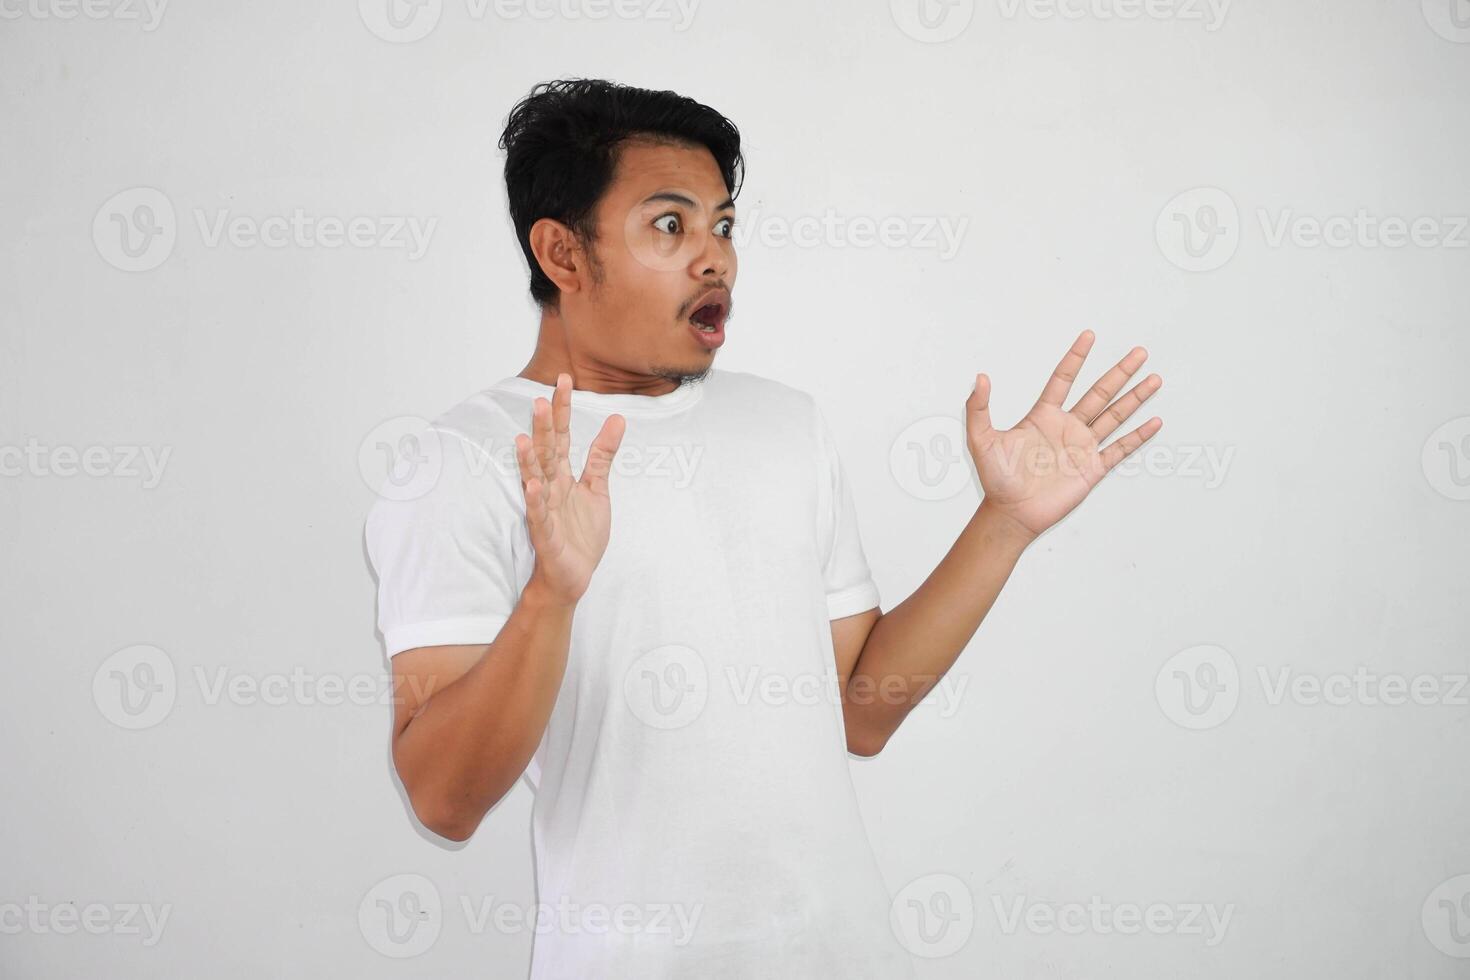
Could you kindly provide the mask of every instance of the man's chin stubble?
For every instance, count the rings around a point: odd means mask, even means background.
[[[702,382],[706,379],[713,365],[712,362],[693,374],[688,369],[669,367],[653,367],[650,372],[655,376],[676,382],[681,387],[685,385]]]

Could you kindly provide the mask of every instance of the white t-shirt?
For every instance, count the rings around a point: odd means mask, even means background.
[[[704,379],[659,396],[572,391],[571,468],[580,477],[589,443],[610,413],[623,414],[628,425],[609,479],[612,520],[609,546],[574,614],[567,669],[549,723],[526,775],[534,789],[533,828],[538,904],[548,918],[535,925],[531,978],[882,979],[913,977],[911,963],[889,927],[889,897],[863,826],[849,768],[829,622],[880,605],[860,541],[853,502],[827,421],[809,394],[754,374],[714,369]],[[511,376],[435,419],[421,447],[433,486],[412,496],[397,488],[376,503],[367,521],[368,550],[379,577],[379,621],[389,655],[425,645],[490,643],[509,616],[534,567],[513,440],[530,429],[533,397],[551,398],[553,387]]]

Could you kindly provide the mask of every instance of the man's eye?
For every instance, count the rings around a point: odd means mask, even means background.
[[[725,218],[716,224],[716,232],[722,237],[728,238],[732,235],[734,223],[734,218]]]
[[[669,234],[676,234],[680,229],[680,224],[679,219],[676,215],[668,214],[659,217],[654,222],[654,227]]]

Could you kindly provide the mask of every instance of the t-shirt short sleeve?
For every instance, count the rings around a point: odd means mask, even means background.
[[[438,438],[425,457],[440,470],[427,489],[411,493],[383,491],[371,509],[365,525],[366,548],[378,579],[378,621],[388,657],[421,646],[492,643],[515,607],[522,586],[513,557],[524,523],[509,494],[509,478],[499,472],[493,460],[466,439],[447,430],[428,429],[420,439]]]
[[[820,409],[813,404],[819,450],[819,544],[822,550],[824,583],[830,620],[857,614],[879,606],[880,596],[863,551],[852,493],[828,423]]]

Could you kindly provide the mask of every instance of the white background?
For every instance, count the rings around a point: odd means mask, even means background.
[[[716,363],[812,391],[836,430],[886,609],[909,595],[944,554],[979,500],[954,437],[976,371],[992,375],[996,424],[1014,425],[1081,328],[1099,334],[1085,383],[1139,343],[1165,387],[1129,425],[1164,417],[1151,464],[1115,474],[1032,549],[950,677],[962,698],[918,707],[881,756],[852,765],[900,927],[934,917],[909,939],[921,977],[1455,978],[1470,970],[1469,706],[1464,567],[1470,504],[1469,278],[1466,92],[1470,87],[1470,5],[1460,0],[1253,0],[1214,10],[1194,0],[935,3],[921,22],[912,3],[715,2],[594,8],[432,0],[393,30],[386,2],[129,5],[0,0],[0,464],[0,610],[7,664],[0,971],[6,977],[524,976],[532,938],[526,928],[477,928],[462,905],[533,902],[528,789],[521,783],[465,846],[449,846],[416,826],[390,769],[386,704],[323,702],[318,682],[373,682],[385,669],[361,535],[375,431],[399,416],[430,417],[526,364],[536,331],[495,147],[506,112],[536,81],[579,74],[680,91],[720,109],[742,129],[748,160],[737,312]],[[219,218],[257,223],[298,211],[313,221],[407,217],[432,230],[422,256],[381,241],[331,248],[308,236],[278,248],[210,236]],[[373,917],[426,880],[443,905],[428,931],[395,945]],[[1354,675],[1341,705],[1275,691],[1280,679]],[[1430,704],[1372,704],[1386,676],[1438,692]],[[1158,905],[1175,926],[1129,934],[1126,909]],[[282,699],[216,689],[292,678],[308,682]],[[794,245],[781,232],[830,215],[829,230]],[[937,221],[965,229],[952,251],[921,230]],[[1393,223],[1419,220],[1421,241],[1390,248]],[[896,219],[888,244],[871,244],[860,223]],[[1310,231],[1337,216],[1343,237],[1324,245]],[[119,221],[132,222],[137,258],[122,253]],[[68,931],[68,904],[98,925]],[[65,452],[95,451],[89,476]],[[1215,677],[1215,701],[1184,683]]]

